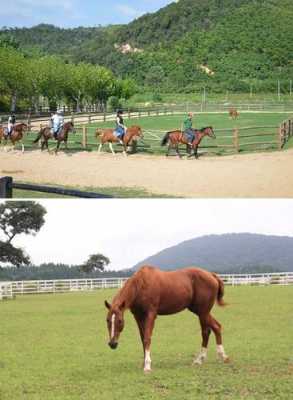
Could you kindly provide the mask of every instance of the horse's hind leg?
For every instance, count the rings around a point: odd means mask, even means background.
[[[179,148],[178,143],[175,148],[176,154],[177,154],[180,159],[181,157],[181,156],[179,152]]]
[[[210,315],[209,318],[209,325],[215,335],[217,347],[217,353],[220,359],[224,362],[229,362],[229,358],[225,352],[222,342],[221,325],[217,320]]]
[[[202,347],[199,353],[195,359],[194,358],[193,364],[197,364],[200,365],[206,360],[207,356],[207,346],[208,348],[209,337],[211,332],[211,328],[206,317],[199,317],[200,321],[202,337]]]

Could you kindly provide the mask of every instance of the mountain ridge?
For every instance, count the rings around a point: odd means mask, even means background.
[[[248,233],[230,233],[219,235],[207,235],[184,241],[164,249],[150,256],[133,266],[133,270],[137,270],[141,266],[146,264],[156,266],[162,269],[175,269],[190,266],[198,266],[210,270],[223,273],[239,273],[251,271],[271,272],[276,271],[284,271],[293,272],[293,237],[278,235],[268,235]]]

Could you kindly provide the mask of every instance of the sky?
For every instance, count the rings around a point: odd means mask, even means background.
[[[168,0],[110,0],[104,1],[98,0],[12,0],[8,1],[0,0],[0,27],[30,27],[42,23],[52,24],[61,27],[93,26],[113,24],[124,24],[148,12],[154,12],[170,3],[175,2]]]
[[[37,265],[44,262],[59,262],[73,264],[81,264],[92,254],[101,253],[110,258],[111,264],[108,268],[114,270],[130,268],[137,263],[163,249],[189,239],[209,234],[236,233],[244,232],[290,236],[293,237],[293,200],[248,200],[222,199],[212,200],[200,199],[194,200],[166,199],[162,200],[149,199],[148,200],[47,200],[39,201],[47,210],[46,223],[35,237],[25,236],[18,237],[13,243],[24,248]]]

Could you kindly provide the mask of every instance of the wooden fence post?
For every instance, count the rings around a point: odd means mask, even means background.
[[[282,132],[282,126],[281,124],[277,131],[277,135],[278,149],[279,151],[282,150],[283,143]]]
[[[104,111],[103,117],[103,121],[106,122],[106,113]]]
[[[235,152],[239,153],[239,129],[237,128],[235,128],[233,132],[233,137]]]
[[[128,119],[132,118],[131,117],[131,113],[129,108],[128,110]]]
[[[91,121],[91,115],[89,113],[88,118],[88,122],[90,125]]]
[[[87,146],[87,128],[84,124],[82,127],[82,145],[85,150]]]
[[[12,198],[12,185],[13,181],[12,177],[0,177],[0,198]]]

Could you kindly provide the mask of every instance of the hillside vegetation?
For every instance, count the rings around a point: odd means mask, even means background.
[[[127,25],[90,28],[60,29],[49,25],[40,25],[30,29],[26,28],[4,29],[0,32],[2,36],[11,36],[18,42],[21,49],[28,53],[46,53],[59,55],[68,61],[78,62],[83,61],[101,65],[110,68],[117,76],[134,78],[138,84],[144,87],[164,91],[178,89],[187,92],[193,91],[199,87],[206,86],[218,91],[228,90],[249,91],[252,86],[255,90],[276,91],[276,79],[282,80],[282,89],[288,91],[290,79],[293,75],[292,55],[293,51],[293,2],[288,0],[181,0],[171,4],[155,13],[145,15]],[[122,54],[119,45],[127,44],[140,50],[136,52],[129,51]],[[208,75],[200,66],[206,66],[215,73]]]
[[[191,266],[200,266],[206,269],[222,273],[245,273],[254,272],[293,271],[293,238],[276,236],[249,234],[237,234],[211,235],[197,238],[182,242],[169,248],[165,249],[138,263],[133,269],[136,269],[143,265],[152,265],[169,270]]]

